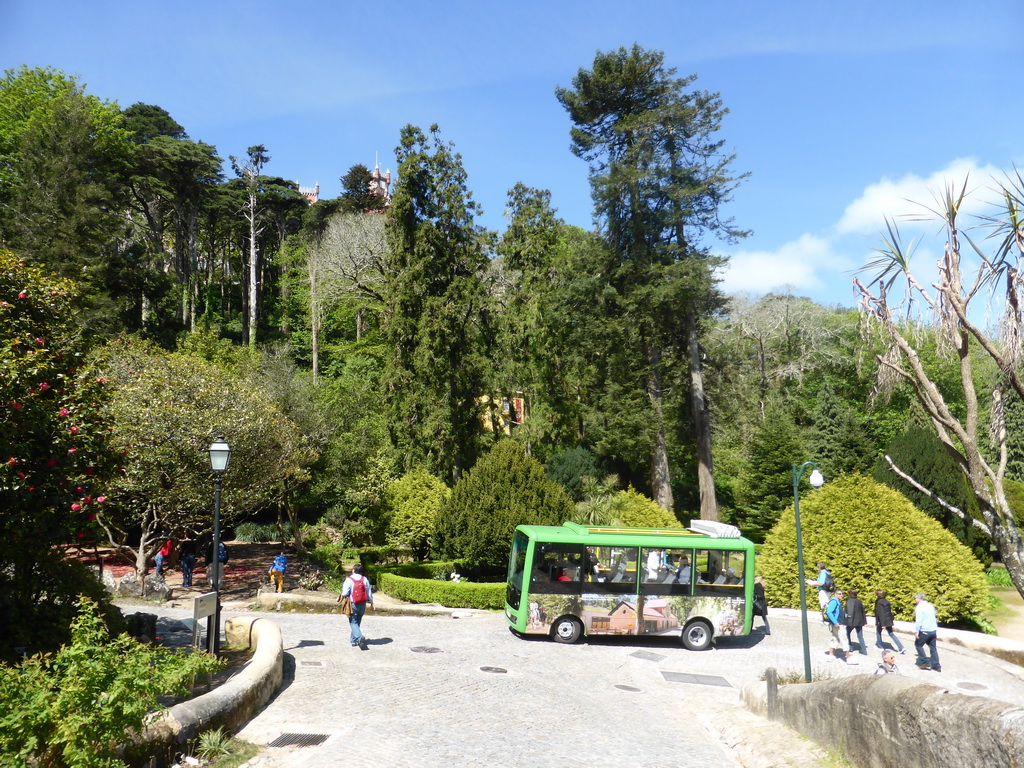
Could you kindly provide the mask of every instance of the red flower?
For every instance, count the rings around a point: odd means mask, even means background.
[[[60,417],[65,417],[69,415],[69,412],[67,408],[61,408],[59,412]]]
[[[102,504],[103,503],[107,500],[105,496],[100,496],[96,498],[97,502]]]
[[[75,435],[79,434],[79,428],[76,426],[71,426],[70,429],[71,434]]]
[[[17,458],[13,457],[11,457],[5,462],[9,465],[14,466],[17,462]]]
[[[72,454],[76,452],[77,450],[77,448],[69,448],[68,451],[69,454]]]
[[[81,510],[82,509],[82,505],[76,502],[71,505],[71,510],[75,512],[77,512]]]
[[[86,534],[82,532],[78,532],[80,533],[77,533],[77,538],[82,539],[83,537],[84,539]]]
[[[97,517],[98,516],[94,513],[90,513],[88,516],[88,520],[91,521],[95,521]]]
[[[41,382],[39,386],[40,390],[45,391],[49,389],[50,385],[46,382]]]
[[[47,465],[50,466],[54,466],[57,464],[57,460],[52,458],[47,460]]]
[[[21,410],[23,406],[21,403],[16,402],[12,404],[15,411],[16,410]]]
[[[94,474],[95,470],[96,469],[92,467],[88,467],[86,470],[86,475],[90,475]]]
[[[44,340],[40,337],[36,337],[34,342],[38,345],[42,346],[44,344]]]
[[[18,298],[21,299],[25,299],[26,297],[26,293],[23,291],[18,294]]]
[[[91,504],[93,500],[91,496],[85,496],[82,500],[84,504]]]

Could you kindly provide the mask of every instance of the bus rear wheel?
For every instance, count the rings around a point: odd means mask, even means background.
[[[695,651],[702,651],[708,649],[711,644],[713,636],[711,627],[706,623],[702,621],[694,621],[686,626],[682,633],[681,639],[683,644],[688,650]]]
[[[551,629],[552,638],[557,642],[569,644],[577,642],[580,638],[582,634],[582,625],[576,618],[568,617],[562,617],[555,621]]]

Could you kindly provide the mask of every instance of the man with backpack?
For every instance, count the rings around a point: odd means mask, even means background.
[[[844,592],[836,590],[825,607],[824,616],[830,635],[830,646],[826,653],[828,657],[826,661],[831,662],[838,658],[835,653],[836,650],[842,650],[842,643],[840,639],[840,626],[845,620],[845,613],[842,601]],[[847,656],[846,664],[857,664]]]
[[[835,583],[831,573],[827,568],[825,563],[818,563],[818,568],[819,572],[816,579],[808,579],[804,582],[809,586],[815,586],[818,590],[818,598],[823,621],[825,621],[825,612],[831,596],[835,591]]]
[[[363,569],[362,564],[357,564],[353,566],[353,573],[345,579],[340,598],[349,597],[352,604],[352,611],[349,616],[350,628],[350,642],[353,647],[358,647],[362,650],[367,650],[366,640],[361,631],[361,620],[365,612],[367,604],[373,609],[372,588],[369,581],[362,573]]]

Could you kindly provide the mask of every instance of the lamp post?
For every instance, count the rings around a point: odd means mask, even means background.
[[[222,566],[219,559],[220,543],[220,508],[222,477],[228,466],[231,455],[231,448],[221,435],[210,446],[208,450],[211,469],[214,475],[215,489],[215,497],[212,554],[209,570],[212,574],[212,582],[213,590],[216,595],[216,607],[214,615],[208,618],[207,623],[208,646],[210,653],[216,655],[219,651],[220,615],[221,610],[219,593],[222,573]]]
[[[808,468],[814,468],[808,480],[813,488],[820,488],[824,483],[824,478],[813,462],[808,461],[799,466],[793,465],[793,483],[795,522],[799,579],[799,589],[801,609],[801,621],[805,679],[808,683],[812,680],[809,642],[807,614],[806,589],[802,542],[802,533],[799,506],[799,483]]]

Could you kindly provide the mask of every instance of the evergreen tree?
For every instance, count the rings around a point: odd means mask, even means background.
[[[691,401],[698,448],[698,469],[703,517],[718,519],[711,464],[710,423],[704,395],[699,335],[701,320],[717,308],[721,300],[714,286],[713,269],[720,264],[700,243],[708,232],[729,239],[744,235],[719,213],[739,179],[729,172],[733,156],[722,151],[724,142],[714,139],[726,112],[717,94],[687,90],[695,78],[676,78],[674,69],[665,67],[663,53],[634,47],[596,55],[592,69],[581,69],[573,79],[573,88],[557,88],[555,94],[572,119],[572,152],[589,163],[595,212],[613,256],[604,274],[617,292],[624,319],[636,332],[635,357],[630,367],[648,402],[650,484],[655,498],[666,510],[673,507],[666,407],[666,372],[674,366],[689,367]]]
[[[432,125],[430,142],[417,127],[405,126],[396,152],[399,160],[399,179],[388,215],[387,229],[390,250],[383,289],[386,337],[394,352],[384,379],[393,439],[404,455],[407,466],[418,464],[438,475],[456,480],[476,462],[481,426],[479,400],[485,395],[487,294],[481,275],[487,264],[482,234],[473,223],[479,209],[467,188],[461,156],[440,139],[437,127]]]
[[[746,467],[742,478],[737,510],[734,514],[735,523],[743,529],[745,535],[759,541],[776,522],[782,509],[792,502],[792,471],[802,454],[798,433],[788,414],[775,406],[770,405],[760,426],[755,432],[748,446]]]
[[[844,473],[868,471],[871,463],[870,458],[873,448],[857,415],[847,404],[840,399],[831,385],[827,383],[818,390],[812,417],[813,421],[808,443],[809,453],[824,476],[830,480]]]
[[[516,526],[523,524],[558,525],[567,520],[573,509],[572,502],[561,486],[547,479],[542,466],[524,453],[523,448],[514,441],[506,439],[498,442],[456,486],[437,519],[434,537],[435,549],[443,559],[465,558],[475,565],[498,567],[507,565],[509,547]]]
[[[925,426],[918,411],[903,432],[892,439],[885,452],[895,463],[949,503],[976,515],[977,506],[966,480],[931,429]],[[987,564],[992,562],[989,539],[974,526],[966,525],[962,519],[913,487],[890,470],[883,456],[875,463],[874,478],[902,493],[917,507],[938,521],[962,543],[969,548],[980,561]]]

